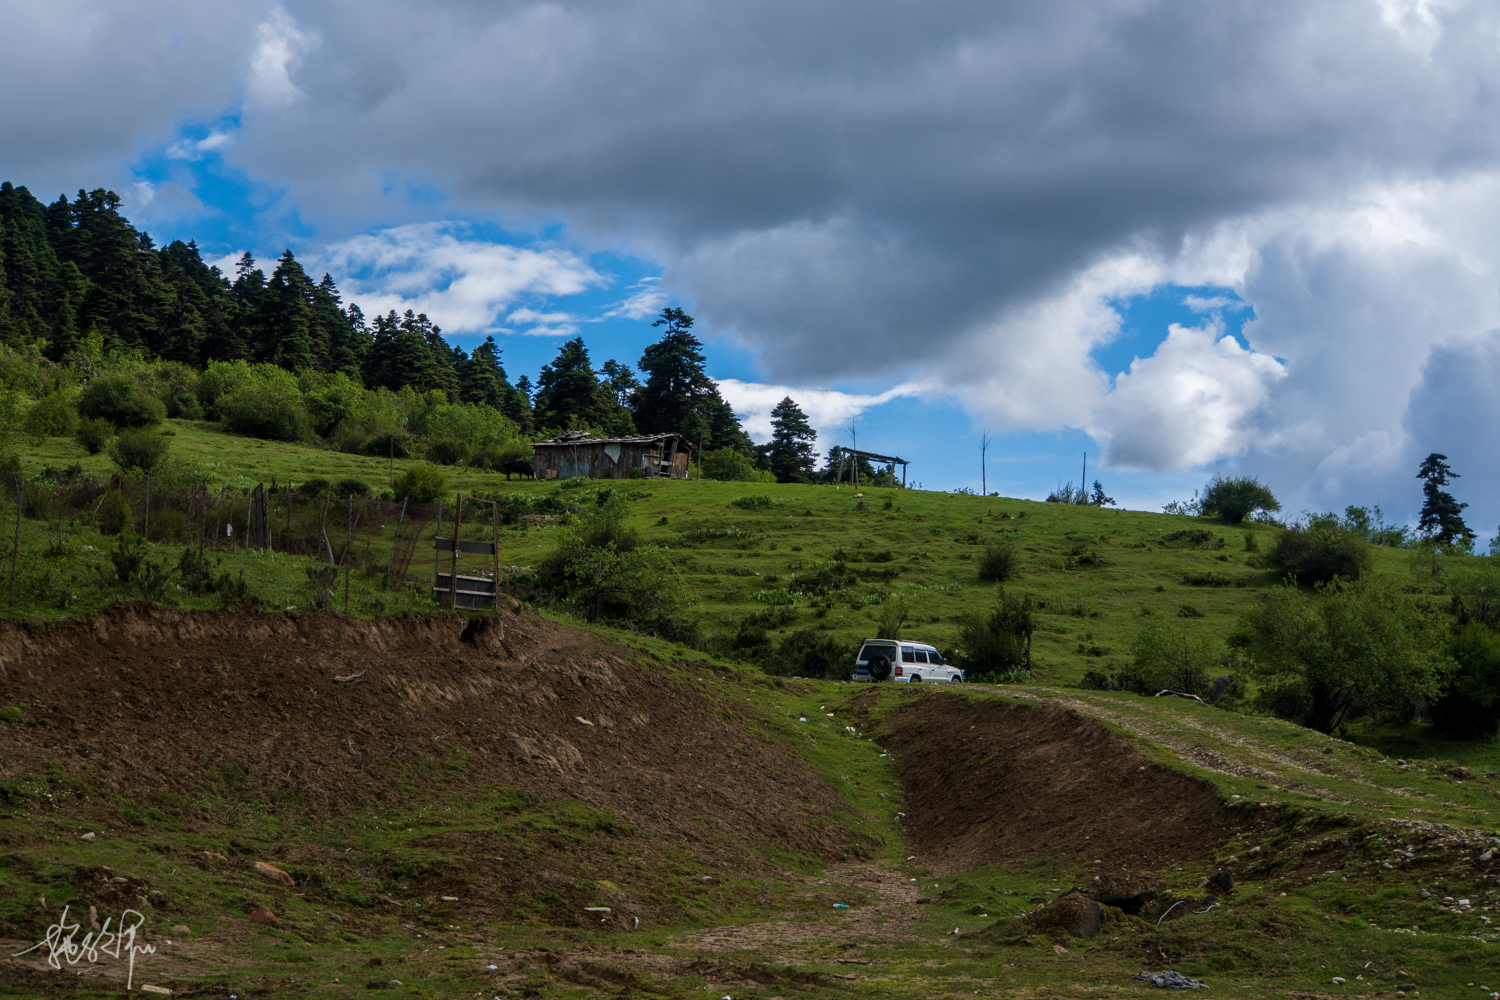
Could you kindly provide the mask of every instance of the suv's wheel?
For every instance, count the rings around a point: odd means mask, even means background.
[[[909,679],[909,683],[919,683],[922,679],[920,675],[914,672]]]
[[[956,683],[961,681],[961,677],[957,674],[953,674],[950,678],[950,683]]]
[[[874,682],[884,681],[890,677],[892,668],[890,660],[883,655],[874,655],[869,658],[867,667],[870,678]]]

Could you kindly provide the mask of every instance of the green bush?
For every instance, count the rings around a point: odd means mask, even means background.
[[[106,535],[118,535],[131,523],[132,515],[128,502],[119,490],[109,490],[102,498],[96,510],[100,533]]]
[[[319,477],[314,477],[304,481],[298,486],[298,491],[304,495],[310,497],[320,496],[330,491],[331,487],[329,480]]]
[[[1004,582],[1012,578],[1018,572],[1020,561],[1019,550],[1013,542],[1006,541],[998,544],[988,546],[978,565],[978,574],[981,579]]]
[[[64,393],[54,392],[37,401],[27,413],[22,429],[28,435],[37,439],[49,437],[66,437],[73,433],[78,420],[77,412]]]
[[[74,432],[75,439],[91,456],[103,450],[115,433],[114,425],[108,420],[101,418],[87,418],[79,421]]]
[[[1335,524],[1320,520],[1307,525],[1295,525],[1279,533],[1265,557],[1265,565],[1280,574],[1292,576],[1298,584],[1309,585],[1329,582],[1336,578],[1350,581],[1358,579],[1370,566],[1372,558],[1369,545],[1356,534]]]
[[[357,451],[370,456],[403,459],[411,457],[409,446],[411,438],[402,432],[386,432],[370,437]]]
[[[168,391],[164,398],[164,403],[167,416],[172,419],[201,420],[203,415],[201,406],[195,393],[185,386],[181,386]]]
[[[412,465],[397,477],[393,489],[393,494],[397,497],[409,497],[412,501],[420,503],[431,503],[446,495],[447,486],[446,475],[439,466],[424,462]]]
[[[110,442],[108,448],[111,459],[123,471],[134,470],[149,473],[160,467],[167,457],[170,446],[169,440],[152,430],[142,428],[123,431]]]
[[[1147,694],[1166,689],[1200,695],[1207,695],[1213,686],[1221,659],[1213,639],[1171,622],[1147,620],[1131,642],[1132,673]]]
[[[728,503],[732,506],[748,510],[767,509],[773,507],[773,500],[768,495],[755,495],[757,496],[735,497]]]
[[[94,380],[82,390],[77,403],[77,411],[82,417],[103,418],[118,427],[139,427],[161,423],[166,417],[166,407],[160,400],[148,394],[132,379],[122,376],[105,376]]]
[[[813,628],[796,630],[787,636],[773,655],[760,664],[767,673],[782,676],[795,676],[840,681],[853,677],[855,650],[826,632]]]
[[[352,495],[358,497],[368,496],[371,492],[370,486],[361,480],[353,478],[346,478],[340,480],[333,488],[334,493],[341,496],[347,496]]]
[[[1500,730],[1500,637],[1479,621],[1472,621],[1456,633],[1449,645],[1448,651],[1456,666],[1443,694],[1430,706],[1431,720],[1436,731],[1449,738],[1475,740],[1490,739]]]
[[[1281,506],[1267,486],[1254,477],[1242,476],[1230,478],[1217,477],[1207,485],[1202,498],[1200,509],[1204,516],[1215,517],[1226,523],[1238,524],[1258,511],[1279,511]]]
[[[429,461],[444,465],[461,465],[469,459],[469,445],[461,439],[449,437],[430,439],[426,449],[426,455]]]
[[[199,393],[205,400],[211,414],[233,432],[247,436],[279,441],[303,441],[313,438],[311,423],[303,403],[300,386],[295,376],[272,364],[252,364],[237,362],[212,362],[200,381]]]
[[[1019,600],[1002,589],[999,594],[996,608],[987,616],[969,614],[960,622],[959,637],[962,650],[957,661],[967,674],[1001,674],[1016,668],[1031,669],[1030,649],[1035,628],[1033,599],[1029,594]]]
[[[727,482],[771,483],[776,481],[774,474],[767,470],[757,469],[750,457],[732,448],[723,448],[702,453],[700,461],[701,476],[706,479]]]

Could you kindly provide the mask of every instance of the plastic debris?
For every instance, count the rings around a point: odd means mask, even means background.
[[[486,971],[495,971],[499,968],[495,965],[491,964],[486,967]]]
[[[1335,985],[1344,985],[1347,981],[1342,977],[1335,976],[1331,978],[1331,983]]]
[[[848,904],[838,903],[833,904],[833,908],[838,909],[846,909],[846,910],[850,908]]]
[[[85,842],[93,842],[96,838],[96,833],[92,832],[89,832],[82,835],[79,839]]]
[[[1180,989],[1205,989],[1209,988],[1207,984],[1182,975],[1176,971],[1169,970],[1157,973],[1142,973],[1134,975],[1132,979],[1145,981],[1154,987]]]

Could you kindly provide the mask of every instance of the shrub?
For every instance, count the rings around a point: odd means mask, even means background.
[[[1266,566],[1280,574],[1292,576],[1298,584],[1311,585],[1329,582],[1336,578],[1352,581],[1357,579],[1370,565],[1372,559],[1368,544],[1353,532],[1326,521],[1316,521],[1309,525],[1295,525],[1279,534],[1265,557]]]
[[[1133,673],[1150,693],[1166,689],[1202,695],[1209,691],[1219,664],[1218,652],[1212,639],[1192,632],[1181,626],[1167,622],[1148,620],[1140,629],[1131,644]]]
[[[409,497],[412,501],[420,503],[432,503],[446,494],[446,476],[439,466],[424,462],[412,465],[397,477],[393,489],[394,495],[398,497]]]
[[[1035,627],[1034,618],[1035,606],[1029,594],[1019,600],[1001,589],[996,608],[988,616],[968,615],[962,621],[959,628],[960,644],[963,650],[958,659],[959,664],[965,671],[977,674],[1003,673],[1018,667],[1031,669],[1030,648]]]
[[[725,448],[702,452],[700,459],[700,469],[702,477],[706,479],[727,482],[739,482],[768,483],[776,481],[774,474],[767,470],[757,469],[750,457],[732,448]]]
[[[62,392],[54,392],[44,397],[34,404],[28,412],[23,425],[23,432],[34,438],[43,438],[57,436],[64,437],[73,433],[78,419],[77,412]]]
[[[201,420],[203,415],[201,407],[196,395],[186,386],[170,389],[164,397],[164,402],[167,416],[172,419]]]
[[[411,439],[404,432],[389,432],[376,435],[365,440],[361,446],[352,450],[371,456],[401,459],[412,457],[408,446]]]
[[[833,680],[849,680],[854,674],[854,650],[826,632],[812,628],[795,630],[784,639],[774,655],[761,664],[767,673],[782,676],[795,676]]]
[[[105,419],[118,427],[138,427],[162,423],[166,415],[166,407],[161,401],[149,395],[132,379],[121,376],[106,376],[96,379],[84,388],[78,399],[77,409],[80,416]]]
[[[235,433],[269,440],[302,441],[312,438],[311,423],[303,403],[299,384],[295,376],[274,365],[212,362],[200,381],[200,390],[214,416]]]
[[[1306,725],[1328,734],[1351,712],[1361,711],[1377,698],[1432,699],[1441,693],[1441,677],[1447,657],[1433,620],[1388,583],[1374,576],[1353,583],[1341,581],[1319,586],[1310,594],[1292,587],[1277,588],[1261,603],[1244,614],[1229,642],[1249,653],[1255,674],[1267,684],[1294,684],[1307,693]]]
[[[280,441],[301,441],[309,438],[310,430],[307,415],[295,401],[257,397],[240,397],[221,405],[224,425],[233,432],[251,437]]]
[[[131,522],[131,513],[128,502],[119,490],[109,490],[102,498],[96,510],[100,533],[107,535],[119,535]]]
[[[96,454],[106,446],[115,433],[114,425],[108,420],[96,417],[79,420],[74,432],[75,440],[91,455]]]
[[[108,448],[111,459],[123,471],[134,470],[149,473],[161,466],[168,454],[170,442],[159,434],[151,430],[142,428],[120,432],[110,443]]]
[[[1254,477],[1241,476],[1230,478],[1216,477],[1205,489],[1200,504],[1201,515],[1213,517],[1230,524],[1238,524],[1258,511],[1280,511],[1280,504],[1267,486]]]
[[[346,478],[340,480],[333,488],[334,493],[341,496],[347,496],[352,495],[358,497],[370,496],[371,487],[359,479],[353,478]]]
[[[1435,731],[1450,738],[1474,740],[1488,739],[1500,731],[1500,637],[1478,621],[1471,621],[1452,638],[1448,651],[1457,666],[1444,692],[1429,708]]]
[[[429,440],[426,450],[426,455],[429,461],[445,465],[458,465],[464,463],[469,457],[469,448],[467,443],[460,439],[448,437]]]
[[[1161,537],[1160,544],[1166,546],[1192,548],[1225,548],[1225,542],[1208,529],[1198,528],[1193,528],[1169,532]]]
[[[736,497],[729,502],[731,506],[747,510],[768,509],[773,506],[773,501],[769,496],[763,495]]]
[[[1012,578],[1019,569],[1020,558],[1017,546],[1012,542],[1006,541],[987,547],[984,555],[979,562],[978,574],[981,579],[998,581],[1002,583]]]
[[[299,492],[308,497],[318,497],[330,491],[331,485],[328,479],[317,477],[305,480],[298,488]]]
[[[680,577],[662,549],[638,545],[637,533],[624,523],[629,511],[624,495],[607,488],[598,491],[594,505],[583,513],[572,529],[564,535],[557,550],[539,567],[538,577],[558,595],[572,602],[587,621],[608,620],[673,636],[683,633],[688,602]]]

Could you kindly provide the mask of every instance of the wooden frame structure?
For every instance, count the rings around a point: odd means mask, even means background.
[[[435,554],[433,594],[437,601],[446,595],[452,607],[493,607],[496,615],[500,613],[498,597],[498,506],[496,502],[459,493],[455,498],[453,538],[441,537],[440,530],[434,540]],[[461,540],[462,510],[465,500],[479,504],[487,504],[491,507],[492,539],[490,543]],[[458,570],[458,557],[460,552],[492,556],[492,579],[475,576],[460,576]],[[441,552],[452,552],[449,573],[441,572]]]
[[[853,448],[841,448],[840,465],[836,482],[841,484],[846,461],[852,458],[852,484],[859,486],[858,471],[858,459],[863,458],[874,464],[889,466],[892,478],[894,478],[894,465],[903,466],[902,487],[904,488],[906,484],[908,462],[902,458],[882,455]]]

